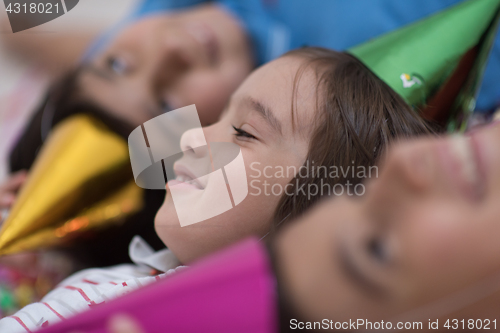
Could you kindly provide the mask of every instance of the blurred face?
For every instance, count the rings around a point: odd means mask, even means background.
[[[84,96],[91,99],[112,113],[136,126],[164,112],[192,104],[196,104],[203,125],[210,124],[216,121],[229,96],[250,72],[252,67],[251,51],[244,33],[236,21],[227,13],[218,7],[209,5],[179,13],[149,16],[129,26],[118,35],[103,52],[94,58],[83,70],[80,81]]]
[[[295,124],[292,128],[292,92],[295,75],[301,63],[298,58],[284,57],[255,70],[233,95],[220,120],[216,124],[202,129],[207,142],[232,142],[240,147],[248,180],[253,182],[253,186],[246,198],[238,205],[224,213],[199,223],[181,227],[177,216],[169,186],[173,187],[172,182],[168,182],[166,200],[156,216],[155,223],[157,234],[182,262],[189,262],[203,255],[211,252],[249,235],[263,236],[269,231],[273,215],[281,196],[264,189],[278,183],[283,188],[296,174],[277,178],[265,176],[263,169],[290,166],[297,169],[304,163],[308,150],[309,138],[314,116],[316,92],[314,88],[316,82],[313,72],[305,72],[297,86]],[[190,177],[201,162],[203,156],[198,156],[198,151],[189,148],[199,146],[201,131],[192,130],[185,133],[182,140],[184,155],[174,166],[174,171],[178,177],[176,182],[190,182]],[[207,183],[183,186],[185,190],[200,191],[199,198],[191,203],[193,212],[222,193],[211,191],[210,178]],[[257,188],[262,192],[259,196]],[[202,193],[200,187],[205,189]]]
[[[422,320],[426,329],[430,318],[486,318],[495,319],[499,309],[498,276],[500,265],[500,149],[500,124],[467,135],[437,139],[425,139],[399,145],[390,151],[381,170],[380,177],[368,185],[366,195],[361,198],[345,197],[325,202],[305,218],[286,229],[277,240],[277,250],[283,282],[299,314],[308,320],[320,320],[327,318],[337,321],[362,318],[370,320],[392,320],[405,313],[405,319]],[[441,330],[446,320],[440,320]],[[485,282],[493,277],[495,283]]]

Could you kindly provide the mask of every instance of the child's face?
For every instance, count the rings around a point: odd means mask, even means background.
[[[133,23],[122,31],[95,57],[83,68],[80,85],[85,95],[103,107],[109,112],[137,126],[168,109],[172,110],[187,105],[196,104],[202,124],[212,124],[217,120],[223,107],[230,95],[250,72],[253,67],[252,54],[245,35],[238,23],[229,13],[218,6],[209,4],[174,13],[149,16]]]
[[[446,319],[479,318],[495,318],[500,307],[498,282],[500,257],[500,222],[500,150],[497,144],[500,140],[500,123],[472,133],[469,137],[428,138],[396,146],[389,153],[381,169],[380,178],[371,181],[363,198],[342,197],[323,204],[283,231],[277,241],[277,258],[289,297],[305,320],[318,321],[328,317],[340,322],[363,318],[372,322],[392,319],[423,320],[425,326],[428,319],[442,315],[438,323],[445,323]]]
[[[170,191],[167,186],[167,196],[155,219],[156,232],[164,243],[174,252],[181,262],[186,263],[249,235],[263,236],[269,231],[274,212],[281,197],[278,190],[285,187],[295,174],[275,175],[279,167],[299,169],[303,165],[308,151],[309,139],[316,107],[316,81],[312,71],[303,73],[297,87],[295,98],[293,95],[294,78],[302,62],[299,58],[283,57],[260,68],[252,73],[233,95],[220,120],[216,124],[202,129],[207,142],[232,142],[239,146],[243,156],[249,187],[249,194],[240,204],[222,214],[202,222],[182,227],[177,216]],[[188,131],[183,138],[183,145],[196,145],[201,131]],[[188,158],[185,150],[182,165],[187,169],[196,167],[196,156]],[[296,100],[294,119],[294,126],[292,126],[292,100],[293,96]],[[213,200],[213,194],[202,196],[198,201]],[[245,136],[238,136],[233,126],[245,132]],[[196,201],[193,205],[193,210],[202,203]],[[186,165],[188,160],[192,165]]]

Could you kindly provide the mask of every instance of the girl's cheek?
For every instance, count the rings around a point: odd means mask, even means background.
[[[179,224],[178,219],[173,202],[172,196],[167,192],[164,202],[158,211],[155,217],[155,226],[167,226],[165,225],[173,226],[176,222],[178,226]]]
[[[408,227],[402,240],[402,254],[401,259],[402,265],[409,268],[409,278],[431,294],[437,295],[447,290],[458,290],[477,278],[481,270],[480,263],[477,259],[478,247],[473,245],[477,241],[476,232],[469,227],[470,223],[465,222],[467,214],[459,207],[451,207],[447,204],[440,207],[419,206],[425,213],[411,213],[403,223],[408,223]]]

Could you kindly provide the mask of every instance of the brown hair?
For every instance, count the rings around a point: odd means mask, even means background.
[[[310,168],[312,164],[317,171],[304,176],[298,173],[288,186],[293,188],[293,195],[283,194],[274,215],[275,226],[300,215],[320,199],[321,195],[310,196],[300,189],[316,186],[317,190],[327,186],[331,191],[337,183],[344,186],[360,184],[363,180],[350,171],[345,174],[339,173],[337,177],[330,177],[324,172],[333,166],[344,171],[354,167],[358,170],[360,166],[366,170],[376,165],[377,160],[390,142],[400,138],[405,138],[432,133],[431,128],[400,96],[358,60],[349,54],[321,48],[309,47],[288,52],[285,56],[298,57],[305,60],[295,77],[292,107],[292,119],[295,112],[296,92],[299,80],[306,69],[312,68],[317,78],[316,101],[317,114],[304,167]]]

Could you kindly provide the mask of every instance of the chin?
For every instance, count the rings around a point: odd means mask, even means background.
[[[175,235],[175,230],[176,230],[181,228],[175,209],[174,205],[171,198],[167,195],[165,201],[156,214],[154,222],[155,230],[158,236],[163,242],[167,247],[170,247],[168,240],[173,232]]]
[[[161,227],[160,225],[160,232],[164,231],[162,236],[158,233],[161,239],[168,248],[176,257],[182,264],[189,264],[194,261],[203,256],[204,254],[201,250],[200,242],[194,242],[190,239],[190,235],[185,233],[185,230],[180,228],[171,228],[165,229],[165,226]]]

